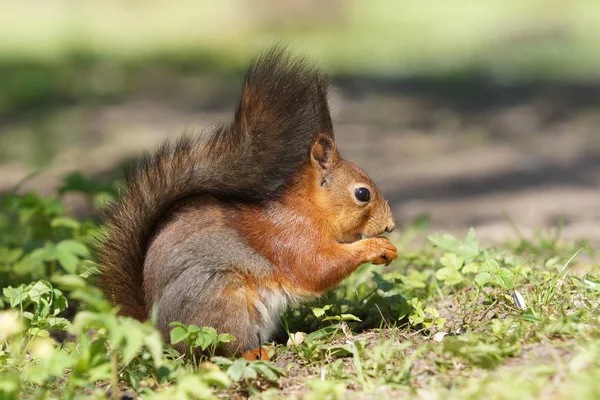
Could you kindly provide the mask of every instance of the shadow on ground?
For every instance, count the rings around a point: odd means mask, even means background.
[[[596,131],[600,123],[600,89],[598,84],[524,83],[502,84],[482,78],[458,76],[426,80],[405,80],[348,76],[333,78],[332,109],[336,125],[336,137],[343,156],[355,162],[376,178],[401,224],[423,214],[431,215],[432,229],[461,233],[474,224],[483,236],[492,239],[504,239],[509,232],[506,214],[526,233],[538,228],[549,228],[563,220],[565,235],[600,240],[600,193],[600,136]],[[144,149],[151,149],[167,137],[175,137],[179,132],[203,129],[229,117],[235,105],[240,80],[212,79],[206,76],[162,74],[154,79],[150,72],[144,77],[152,84],[117,100],[69,102],[48,111],[38,110],[0,121],[0,139],[5,144],[4,162],[0,167],[0,190],[8,190],[32,170],[30,150],[42,135],[51,135],[54,154],[44,171],[26,183],[23,190],[34,189],[50,193],[65,173],[77,169],[94,176],[115,177],[123,159]]]

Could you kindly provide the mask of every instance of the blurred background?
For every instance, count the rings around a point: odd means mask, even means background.
[[[596,0],[344,0],[233,0],[211,1],[106,0],[102,1],[12,0],[0,2],[0,192],[33,190],[53,194],[65,175],[77,171],[99,183],[120,179],[121,163],[129,156],[151,148],[170,136],[207,127],[231,116],[239,91],[243,66],[256,53],[277,42],[288,43],[293,51],[306,54],[331,74],[333,87],[331,99],[338,143],[343,156],[357,163],[376,179],[391,204],[400,225],[427,225],[429,230],[463,235],[471,225],[485,241],[504,240],[516,235],[531,235],[537,230],[600,242],[600,3]],[[65,199],[76,215],[90,213],[86,204],[74,197]]]

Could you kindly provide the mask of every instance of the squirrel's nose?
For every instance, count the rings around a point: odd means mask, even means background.
[[[395,223],[393,222],[391,222],[385,229],[386,232],[390,233],[394,230],[395,226]]]
[[[389,233],[390,233],[394,230],[395,226],[394,218],[393,218],[391,210],[388,202],[385,202],[386,209],[385,210],[385,218],[386,226],[385,231]]]

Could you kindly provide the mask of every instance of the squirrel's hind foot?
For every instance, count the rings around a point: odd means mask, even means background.
[[[269,361],[271,360],[272,353],[274,352],[274,348],[270,346],[262,346],[257,348],[245,351],[240,356],[247,359],[247,360],[254,361],[258,360]]]

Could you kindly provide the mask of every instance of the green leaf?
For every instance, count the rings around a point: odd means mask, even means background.
[[[314,395],[310,397],[307,396],[307,399],[341,399],[345,398],[345,394],[347,391],[347,382],[345,381],[311,379],[306,382],[306,384],[312,391]]]
[[[353,346],[350,344],[345,344],[341,345],[336,345],[324,346],[324,349],[327,349],[330,356],[336,358],[345,357],[349,355],[353,354]]]
[[[80,334],[92,328],[106,328],[109,337],[111,349],[113,349],[118,347],[124,334],[123,329],[119,329],[122,325],[114,314],[90,312],[91,311],[82,311],[77,313],[73,322],[73,328],[74,332]]]
[[[438,235],[429,235],[428,240],[438,247],[449,252],[455,253],[469,262],[480,253],[479,245],[475,235],[475,231],[471,228],[464,243],[457,239],[453,236],[448,234]]]
[[[126,365],[130,363],[133,359],[140,351],[143,345],[144,339],[144,334],[135,323],[128,322],[121,326],[120,328],[124,329],[127,333],[124,337],[125,339],[125,343],[121,345],[122,357],[122,362]]]
[[[442,265],[448,268],[452,268],[458,270],[461,268],[464,262],[464,259],[460,257],[453,253],[446,253],[441,257],[440,262]]]
[[[30,253],[21,258],[18,262],[13,265],[12,269],[16,274],[20,275],[24,275],[29,274],[35,271],[43,271],[44,267],[44,259],[45,253],[44,249],[35,249]]]
[[[58,255],[57,259],[59,263],[68,273],[72,274],[76,273],[77,269],[77,265],[79,260],[76,255],[68,252],[60,251]]]
[[[436,271],[436,278],[440,280],[445,282],[446,284],[453,285],[457,284],[463,281],[463,276],[458,269],[448,267],[442,268]]]
[[[339,321],[356,321],[361,322],[361,320],[357,317],[351,314],[341,314],[343,315],[329,316],[323,319],[323,321],[328,321],[332,320]]]
[[[23,254],[23,249],[20,248],[10,249],[6,247],[2,247],[1,249],[0,247],[0,264],[12,264],[16,262]]]
[[[373,276],[373,280],[376,284],[378,289],[379,289],[384,292],[389,292],[395,289],[396,285],[383,277],[382,275],[374,271],[372,272]]]
[[[31,320],[33,319],[34,315],[33,313],[27,311],[23,311],[21,314],[22,317],[26,319]]]
[[[110,379],[111,373],[111,368],[110,363],[104,363],[97,366],[93,367],[88,370],[89,380],[90,382],[94,382],[106,380]]]
[[[58,258],[59,254],[59,252],[57,246],[53,243],[49,243],[42,249],[43,255],[43,260],[46,261],[54,261]]]
[[[428,307],[423,311],[426,313],[428,313],[434,317],[439,317],[439,315],[440,315],[438,310],[432,307]]]
[[[48,325],[53,328],[65,331],[69,330],[71,326],[71,324],[69,320],[65,318],[56,317],[52,317],[47,320]]]
[[[191,334],[196,333],[198,333],[204,330],[203,329],[198,326],[193,324],[191,324],[187,327],[187,331]]]
[[[490,282],[492,278],[491,274],[488,272],[480,272],[480,273],[476,275],[475,280],[476,283],[481,287]]]
[[[235,382],[239,381],[242,378],[244,371],[249,363],[247,359],[239,358],[227,369],[227,373],[231,379]]]
[[[488,259],[481,265],[480,270],[482,272],[488,272],[493,275],[496,275],[500,267],[497,261],[493,259]]]
[[[61,312],[65,310],[68,306],[67,298],[63,295],[61,291],[57,289],[53,289],[52,292],[53,296],[52,297],[52,303],[54,311],[53,314],[56,315]]]
[[[478,264],[472,262],[466,265],[462,268],[461,272],[465,274],[470,273],[477,273],[479,269],[479,268]]]
[[[59,251],[69,252],[69,253],[77,255],[81,257],[89,257],[90,254],[88,248],[82,243],[72,239],[68,239],[60,242],[56,246]]]
[[[144,342],[150,353],[152,357],[155,367],[161,367],[163,364],[163,342],[160,333],[153,329],[150,333],[145,336]]]
[[[52,282],[58,286],[65,289],[72,291],[76,289],[85,289],[89,287],[85,279],[77,275],[57,275],[52,277]]]
[[[423,288],[426,286],[425,282],[429,276],[429,273],[412,270],[409,275],[402,278],[403,283],[410,288]]]
[[[50,336],[48,331],[44,329],[38,328],[31,328],[27,331],[30,336],[34,336],[38,337],[47,338]]]
[[[244,379],[248,381],[249,380],[256,380],[258,376],[256,369],[254,369],[251,365],[243,370],[242,377]]]
[[[328,310],[331,309],[331,305],[327,305],[321,308],[312,308],[312,311],[314,315],[318,318],[319,318],[326,314],[324,313]]]
[[[254,368],[260,372],[262,376],[266,377],[268,379],[272,382],[277,382],[279,377],[283,375],[283,370],[273,364],[262,361],[258,361],[251,364],[253,368]]]
[[[89,344],[88,349],[88,359],[89,365],[95,365],[108,364],[109,353],[107,350],[107,343],[104,337],[93,341]],[[81,335],[80,338],[81,341]]]
[[[223,334],[219,334],[217,339],[220,344],[223,344],[232,342],[236,340],[236,337],[230,334],[225,333]]]
[[[45,365],[41,364],[34,365],[27,369],[23,375],[23,379],[29,383],[36,385],[40,385],[47,379],[49,374]],[[1,396],[2,392],[0,388],[0,398],[3,399],[5,398]]]
[[[57,350],[53,355],[47,364],[47,368],[51,375],[56,376],[64,376],[66,369],[72,367],[76,360],[73,356],[67,353],[63,350]]]
[[[448,234],[434,234],[429,236],[428,235],[428,240],[436,246],[444,250],[457,253],[461,245],[461,242],[453,236]]]
[[[354,315],[352,314],[341,314],[340,317],[341,317],[341,321],[353,321],[362,322],[362,320]]]
[[[178,380],[177,388],[180,395],[178,396],[169,396],[166,398],[187,399],[207,399],[212,397],[212,391],[210,387],[202,380],[200,376],[194,375],[188,375],[183,377]]]
[[[307,335],[306,336],[304,342],[309,342],[322,339],[325,338],[332,337],[337,331],[338,333],[339,325],[335,324],[333,325],[327,326],[325,327],[312,332]]]
[[[234,361],[228,358],[219,356],[213,356],[211,359],[211,361],[219,365],[228,366],[232,365],[234,362]]]
[[[226,373],[223,372],[217,368],[212,367],[208,366],[205,371],[201,371],[201,375],[202,379],[205,383],[218,388],[224,389],[229,387],[231,383],[229,378]]]
[[[40,364],[38,364],[26,371],[24,375],[25,380],[29,382],[37,385],[41,384],[50,377],[64,377],[66,368],[70,368],[75,364],[76,360],[70,355],[63,350],[55,350],[51,357]]]
[[[419,309],[417,308],[422,308],[423,304],[418,298],[414,297],[408,302],[412,307]]]
[[[10,305],[13,308],[20,304],[28,297],[28,293],[24,292],[25,288],[23,284],[15,288],[9,286],[9,287],[3,289],[3,295],[9,299]]]
[[[7,400],[17,400],[20,398],[21,388],[21,384],[19,375],[13,372],[2,372],[0,375],[0,398]]]
[[[29,291],[29,297],[34,303],[39,304],[41,299],[44,294],[52,293],[52,287],[50,283],[46,281],[41,280],[41,281],[36,282],[33,286]]]
[[[506,268],[502,267],[503,268],[500,268],[496,277],[496,280],[501,287],[505,289],[512,289],[514,285],[515,276],[514,273]]]
[[[183,341],[189,337],[189,333],[188,333],[187,329],[184,328],[180,326],[176,326],[176,327],[172,329],[170,334],[171,344],[175,344]]]
[[[200,332],[196,338],[197,339],[193,342],[195,347],[199,347],[203,350],[205,350],[214,343],[216,344],[216,336],[211,335],[211,333],[207,332]]]
[[[477,275],[475,279],[477,283],[481,286],[480,282],[488,283],[489,282],[495,282],[501,287],[505,289],[510,289],[513,287],[515,279],[515,274],[507,268],[500,267],[497,261],[492,259],[488,259],[480,268],[480,274]],[[489,280],[487,275],[481,275],[485,273],[489,274]]]
[[[61,227],[63,227],[71,229],[76,230],[80,228],[80,223],[76,220],[72,218],[63,216],[60,216],[55,218],[51,221],[50,226],[54,228]]]
[[[41,297],[39,301],[38,307],[37,307],[35,312],[39,317],[43,318],[47,318],[50,314],[50,304],[48,299],[44,297]]]

